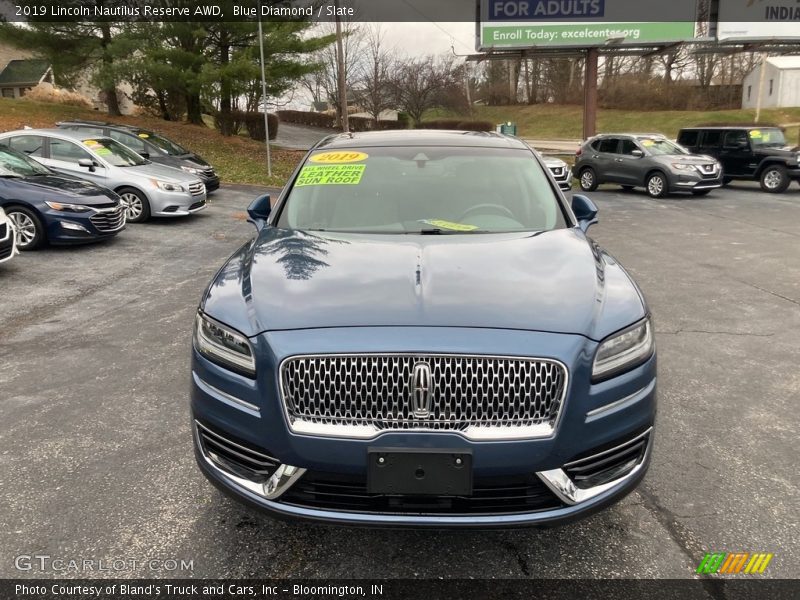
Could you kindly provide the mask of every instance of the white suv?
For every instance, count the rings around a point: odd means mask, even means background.
[[[12,222],[7,217],[3,209],[0,206],[0,264],[9,260],[18,253],[16,245],[16,237]]]

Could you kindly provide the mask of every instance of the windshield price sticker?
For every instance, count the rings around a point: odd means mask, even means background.
[[[752,130],[751,132],[750,130],[750,135],[753,139],[754,138],[758,139],[762,137],[762,135],[761,131],[757,130]]]
[[[365,160],[368,158],[368,154],[361,152],[347,152],[341,151],[339,152],[324,152],[310,157],[309,161],[313,163],[334,164],[338,164],[360,162]]]
[[[355,185],[359,184],[365,171],[366,165],[310,165],[304,167],[295,183],[295,187],[299,187],[315,185]]]
[[[654,140],[648,139],[644,139],[646,140],[641,140],[641,144],[646,147],[650,147],[655,145],[655,144]]]
[[[439,228],[456,231],[473,231],[478,229],[478,226],[469,225],[458,223],[451,222],[444,220],[425,220],[420,222]]]
[[[138,137],[143,139],[147,139],[150,137],[149,134],[145,133],[140,133],[139,132]]]

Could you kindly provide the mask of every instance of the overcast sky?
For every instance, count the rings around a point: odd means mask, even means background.
[[[385,34],[387,45],[394,47],[401,53],[411,55],[436,54],[449,51],[453,45],[457,54],[467,54],[475,52],[475,24],[464,22],[444,22],[435,24],[430,22],[410,22],[408,23],[382,23],[381,27]]]

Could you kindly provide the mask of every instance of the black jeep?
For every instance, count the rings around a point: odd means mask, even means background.
[[[800,149],[788,147],[782,129],[775,127],[754,126],[695,127],[681,129],[677,140],[679,144],[694,153],[710,155],[719,160],[723,167],[725,184],[734,179],[755,180],[759,181],[763,190],[770,193],[782,193],[788,188],[792,180],[800,182]]]

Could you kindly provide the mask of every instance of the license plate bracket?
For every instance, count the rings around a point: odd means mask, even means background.
[[[367,485],[368,493],[392,495],[412,495],[463,496],[472,494],[472,451],[463,449],[416,449],[394,448],[369,448],[368,453]]]

